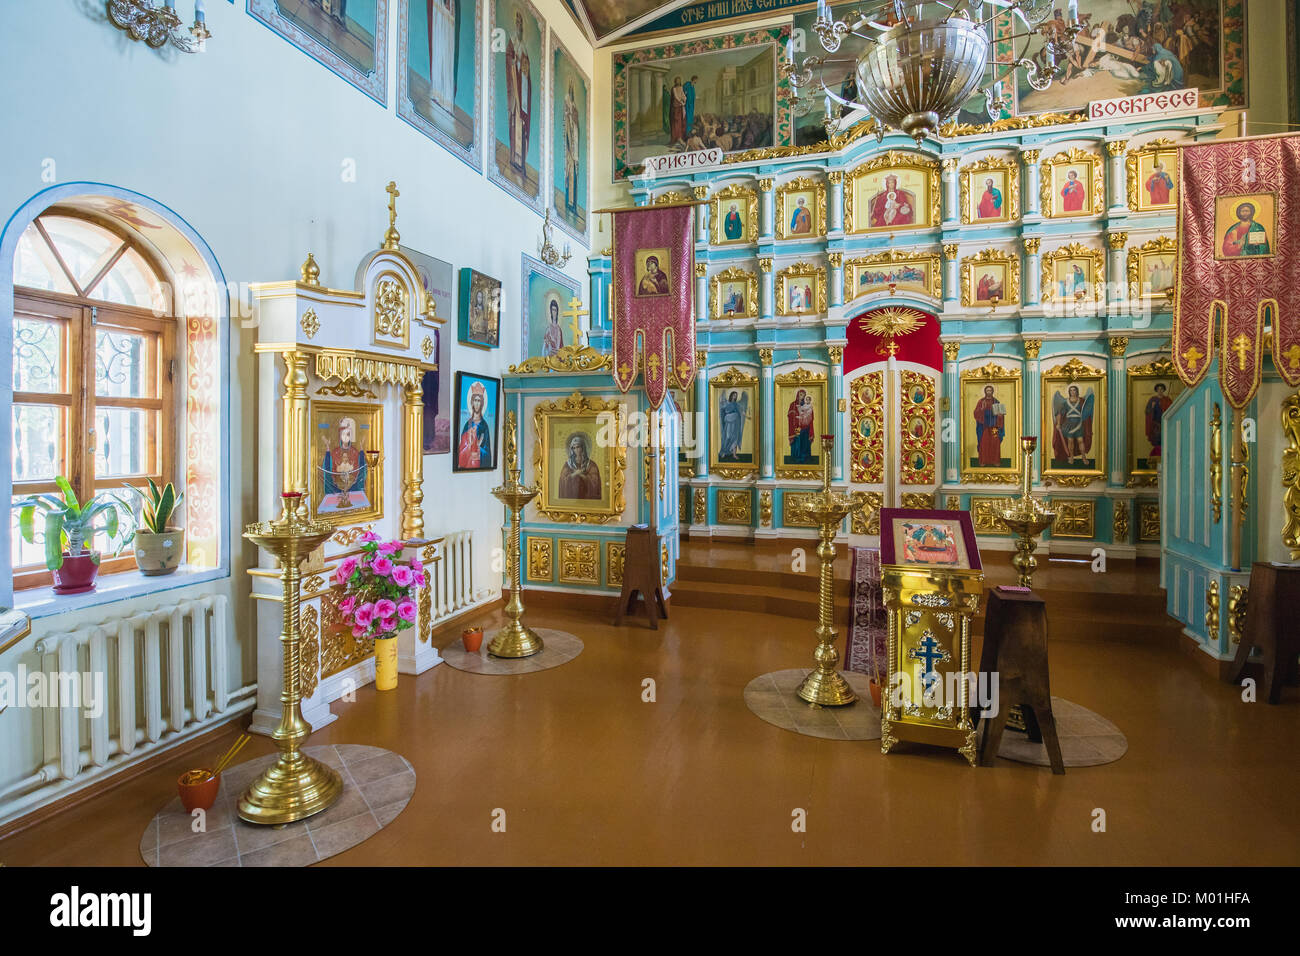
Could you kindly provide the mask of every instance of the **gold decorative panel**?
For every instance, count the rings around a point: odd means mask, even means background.
[[[1051,504],[1057,516],[1051,530],[1051,537],[1056,538],[1083,538],[1090,539],[1095,537],[1095,521],[1096,503],[1095,499],[1061,499],[1053,498]]]
[[[852,382],[850,407],[851,449],[850,478],[854,484],[876,484],[884,481],[884,380],[882,371],[874,371],[861,376]]]
[[[553,561],[553,542],[551,538],[530,537],[528,541],[528,547],[526,569],[527,580],[551,582],[554,578]]]
[[[900,500],[901,507],[905,509],[922,510],[934,510],[935,504],[935,493],[902,493]]]
[[[302,608],[300,615],[300,673],[301,693],[304,698],[310,697],[316,689],[319,674],[320,634],[318,611],[315,606],[308,605]]]
[[[322,679],[332,676],[365,660],[373,655],[374,647],[373,638],[354,639],[350,627],[343,619],[337,608],[337,601],[342,595],[341,591],[335,589],[321,598],[321,619],[322,641],[320,674]]]
[[[1139,512],[1138,539],[1140,543],[1158,543],[1161,537],[1160,514],[1158,501],[1140,502]]]
[[[693,499],[693,523],[697,525],[703,525],[707,523],[707,491],[701,487],[694,490]]]
[[[432,610],[431,587],[427,586],[420,589],[418,602],[419,614],[419,639],[421,643],[428,643],[432,638],[433,629]]]
[[[935,480],[935,379],[916,370],[904,369],[900,371],[901,380],[899,428],[901,454],[900,463],[900,482],[906,485],[932,484]]]
[[[409,317],[409,292],[405,281],[394,273],[380,275],[375,287],[373,330],[375,344],[396,345],[406,349],[409,345],[410,328]]]
[[[1130,507],[1128,502],[1123,500],[1117,500],[1113,502],[1112,517],[1112,541],[1117,544],[1128,544],[1130,531]]]
[[[610,541],[605,544],[606,565],[605,582],[607,586],[622,587],[625,562],[625,543]]]
[[[782,527],[815,528],[819,527],[818,522],[810,515],[808,508],[819,493],[813,492],[792,492],[786,491],[782,499]]]
[[[562,583],[589,584],[594,585],[599,584],[599,542],[592,540],[581,540],[559,539],[560,552],[559,579]]]
[[[1013,506],[1015,498],[1009,497],[998,497],[972,496],[970,500],[970,509],[976,533],[1005,535],[1010,533],[1000,517],[999,512],[1004,509]]]
[[[718,491],[718,520],[720,524],[750,526],[752,522],[752,493],[747,490],[723,489]]]
[[[875,535],[880,533],[880,512],[883,505],[883,494],[879,492],[855,492],[852,497],[858,506],[851,514],[851,533],[861,535]]]
[[[763,527],[771,527],[773,516],[773,494],[771,490],[764,490],[760,492],[760,522]]]

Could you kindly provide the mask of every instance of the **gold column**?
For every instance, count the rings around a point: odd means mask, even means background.
[[[403,424],[403,476],[402,493],[403,507],[401,529],[402,538],[406,541],[423,539],[424,534],[424,523],[422,507],[423,497],[422,483],[423,477],[423,403],[421,381],[416,378],[404,387]]]
[[[283,383],[283,476],[282,491],[306,495],[308,491],[308,472],[310,452],[308,405],[308,353],[296,350],[282,352],[286,367]]]

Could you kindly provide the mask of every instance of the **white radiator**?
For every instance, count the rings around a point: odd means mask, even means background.
[[[474,544],[472,531],[461,531],[448,534],[431,542],[434,547],[434,564],[426,568],[431,590],[432,623],[435,624],[481,602],[486,597],[474,588]]]
[[[214,594],[72,631],[43,637],[33,644],[41,672],[58,674],[56,707],[53,689],[41,722],[45,763],[38,771],[0,791],[0,824],[5,822],[189,738],[253,706],[254,685],[231,691],[226,652],[230,631],[227,597]],[[73,686],[93,680],[99,699],[88,709],[86,692],[74,695]]]

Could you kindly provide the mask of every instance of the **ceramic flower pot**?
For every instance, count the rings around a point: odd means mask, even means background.
[[[479,653],[483,638],[483,631],[481,627],[472,627],[470,628],[465,628],[462,633],[462,641],[467,652],[472,653]]]
[[[220,774],[214,775],[208,768],[186,771],[178,780],[178,793],[182,804],[187,812],[192,812],[196,809],[209,810],[214,805],[220,784]]]
[[[137,531],[134,538],[135,558],[139,569],[145,576],[159,576],[173,573],[180,565],[184,552],[185,531],[181,529],[169,528],[166,532],[160,533]]]
[[[398,641],[395,636],[386,638],[376,638],[374,642],[376,685],[377,690],[384,691],[396,689],[398,682]]]
[[[95,589],[95,582],[99,567],[96,557],[91,551],[84,551],[78,555],[63,554],[63,566],[53,571],[55,584],[53,590],[60,594],[72,594],[89,592]]]

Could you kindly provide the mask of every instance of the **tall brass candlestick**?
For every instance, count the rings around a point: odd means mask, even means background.
[[[1035,536],[1050,528],[1056,515],[1031,495],[1032,475],[1032,461],[1037,442],[1037,436],[1025,436],[1021,438],[1022,454],[1021,496],[1012,506],[1001,510],[998,515],[1011,531],[1018,536],[1016,544],[1016,554],[1011,560],[1019,575],[1019,584],[1023,587],[1032,587],[1032,577],[1038,563],[1033,553],[1037,546]]]
[[[817,629],[818,643],[814,656],[816,665],[798,688],[797,695],[808,703],[824,706],[842,706],[855,702],[856,695],[836,666],[839,656],[835,644],[833,579],[834,569],[834,537],[845,516],[855,509],[855,504],[848,496],[831,490],[831,467],[834,439],[832,435],[822,435],[821,442],[823,469],[823,486],[820,494],[814,496],[804,513],[818,522],[820,540],[817,552],[820,561],[818,625]]]
[[[284,613],[282,634],[283,662],[282,719],[272,735],[280,751],[277,761],[252,783],[238,800],[238,814],[245,822],[280,825],[308,817],[329,807],[341,796],[342,780],[335,771],[301,752],[300,747],[311,731],[301,713],[301,696],[299,612],[301,565],[335,530],[329,523],[312,519],[303,513],[303,497],[297,493],[284,493],[282,515],[276,520],[248,524],[244,536],[279,559],[282,568]]]
[[[525,658],[543,649],[543,639],[520,621],[525,610],[522,598],[521,549],[521,524],[523,508],[540,492],[520,484],[515,441],[515,416],[513,411],[507,414],[506,429],[506,484],[492,490],[492,494],[511,511],[511,530],[507,550],[508,572],[511,578],[511,598],[504,610],[509,621],[489,642],[488,651],[491,655],[506,658]]]

